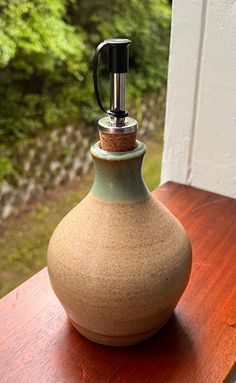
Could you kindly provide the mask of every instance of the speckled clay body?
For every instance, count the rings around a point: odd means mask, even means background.
[[[96,174],[94,184],[90,192],[58,225],[51,238],[48,250],[48,266],[51,283],[56,294],[66,311],[74,327],[86,337],[96,342],[109,345],[127,345],[140,342],[157,332],[171,316],[188,282],[191,266],[191,246],[186,232],[174,216],[159,202],[153,198],[146,188],[141,175],[141,166],[145,148],[144,144],[138,143],[137,149],[122,153],[113,153],[104,151],[96,143],[91,150],[94,159]]]

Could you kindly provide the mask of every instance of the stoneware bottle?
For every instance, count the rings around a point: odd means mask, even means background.
[[[140,342],[153,335],[168,321],[187,285],[191,268],[191,245],[185,230],[171,212],[152,196],[145,185],[141,173],[142,162],[146,149],[144,143],[136,141],[137,121],[129,117],[125,109],[125,76],[128,69],[128,48],[131,40],[121,39],[105,40],[97,47],[94,60],[94,77],[95,93],[99,104],[104,111],[100,100],[97,85],[97,62],[101,49],[106,48],[108,52],[108,69],[111,74],[111,101],[107,116],[98,121],[100,140],[91,147],[95,170],[95,178],[91,191],[78,205],[64,217],[55,230],[50,240],[48,251],[48,270],[53,289],[64,308],[73,326],[83,335],[89,339],[98,343],[116,346],[128,345]]]

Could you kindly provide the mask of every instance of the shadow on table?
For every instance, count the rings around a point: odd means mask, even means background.
[[[171,381],[171,377],[176,382],[182,380],[176,380],[184,376],[184,371],[186,371],[186,360],[188,367],[191,363],[193,378],[196,363],[195,358],[194,346],[182,322],[175,313],[161,331],[147,341],[133,346],[123,347],[114,347],[98,345],[86,339],[78,333],[68,321],[65,333],[67,347],[65,353],[65,348],[60,352],[57,348],[57,361],[60,365],[60,371],[63,375],[63,382],[94,382],[98,383],[111,382],[133,382],[138,383],[153,382],[157,381],[162,383]],[[65,338],[62,343],[65,344]]]

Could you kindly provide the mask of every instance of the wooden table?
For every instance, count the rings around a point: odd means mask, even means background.
[[[141,344],[124,348],[114,348],[95,344],[85,339],[72,328],[61,306],[51,290],[46,269],[44,269],[5,297],[0,302],[0,383],[38,382],[49,383],[95,382],[168,383],[231,383],[236,381],[236,317],[235,313],[236,303],[236,200],[200,190],[172,183],[168,183],[153,192],[179,219],[188,231],[193,247],[193,267],[190,282],[172,318],[156,336]]]

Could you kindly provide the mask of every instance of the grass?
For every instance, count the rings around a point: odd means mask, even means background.
[[[0,298],[23,282],[46,265],[46,255],[48,242],[55,227],[66,213],[67,213],[89,192],[93,178],[93,173],[92,171],[87,175],[80,177],[77,181],[49,193],[36,203],[27,208],[22,210],[18,215],[10,218],[3,223],[0,238]],[[147,152],[143,166],[143,175],[149,189],[152,190],[159,185],[161,168],[162,146],[162,135],[146,140]]]

